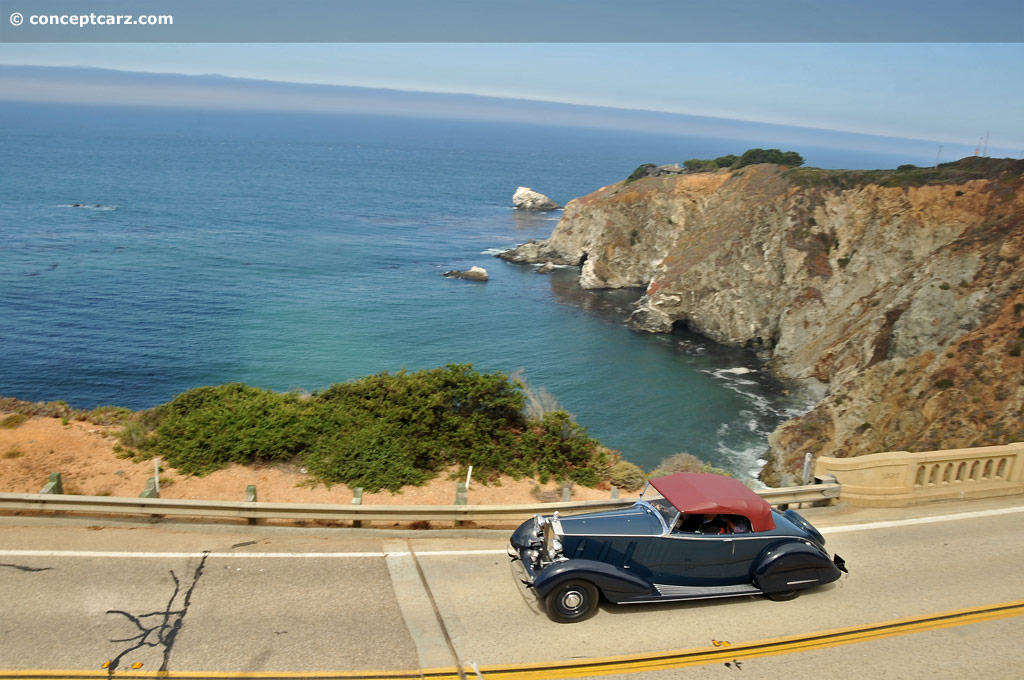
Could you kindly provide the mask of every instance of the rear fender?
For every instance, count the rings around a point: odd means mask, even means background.
[[[768,548],[756,560],[753,575],[753,581],[760,590],[766,593],[783,592],[813,587],[833,582],[840,578],[841,572],[828,555],[812,545],[801,542],[790,542]]]
[[[784,517],[796,526],[809,534],[817,542],[823,547],[825,544],[825,540],[821,533],[809,522],[801,515],[793,509],[787,509],[783,514]]]
[[[616,603],[634,597],[651,593],[654,589],[648,582],[618,568],[603,562],[583,559],[573,559],[552,564],[538,572],[533,584],[533,589],[539,598],[543,598],[561,583],[571,579],[584,579],[596,585],[606,599]]]

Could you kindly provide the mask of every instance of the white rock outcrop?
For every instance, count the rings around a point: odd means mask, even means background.
[[[527,187],[519,186],[513,196],[512,203],[516,209],[534,211],[549,211],[556,210],[562,207],[545,195],[535,191]]]
[[[488,272],[484,268],[477,266],[473,266],[468,270],[463,271],[457,270],[452,270],[443,273],[443,276],[449,278],[456,278],[463,279],[486,282],[489,278]]]

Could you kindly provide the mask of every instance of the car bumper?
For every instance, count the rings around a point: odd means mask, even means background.
[[[535,578],[535,572],[528,555],[521,555],[517,549],[510,544],[507,551],[510,558],[510,566],[521,596],[525,604],[537,615],[545,615],[543,607],[532,586]]]
[[[509,543],[507,547],[507,553],[510,559],[512,572],[517,581],[527,588],[531,588],[536,576],[535,568],[528,549],[518,549],[513,544]]]

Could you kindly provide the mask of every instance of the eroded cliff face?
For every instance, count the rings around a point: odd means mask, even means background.
[[[805,453],[846,456],[895,449],[915,450],[1024,441],[1024,367],[1019,356],[1024,330],[1024,195],[1021,175],[1024,163],[1002,162],[981,179],[958,178],[919,186],[883,186],[825,171],[788,172],[779,166],[752,166],[739,171],[650,178],[605,188],[570,203],[550,239],[522,246],[506,256],[511,260],[581,265],[580,284],[586,288],[643,287],[647,290],[630,321],[639,330],[666,332],[679,323],[724,344],[755,347],[769,352],[774,369],[783,377],[828,385],[830,394],[808,414],[784,424],[771,436],[767,481],[796,469]]]

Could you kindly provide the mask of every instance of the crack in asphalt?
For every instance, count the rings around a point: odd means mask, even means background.
[[[37,568],[20,565],[4,563],[0,563],[0,567],[10,568],[25,572],[41,572],[50,570],[54,569],[51,567],[47,567]]]
[[[154,648],[163,647],[163,657],[160,672],[168,671],[170,655],[177,635],[180,631],[191,603],[191,598],[205,567],[209,552],[205,550],[203,556],[192,574],[191,581],[184,592],[184,597],[179,607],[175,609],[175,603],[182,591],[182,583],[174,571],[170,569],[170,575],[174,582],[174,590],[164,610],[144,614],[134,615],[122,610],[109,610],[105,613],[123,616],[138,629],[138,634],[130,637],[109,640],[114,643],[121,642],[136,643],[122,651],[107,664],[108,678],[112,676],[125,656],[146,647]]]

